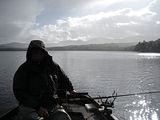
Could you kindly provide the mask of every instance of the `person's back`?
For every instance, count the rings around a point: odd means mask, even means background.
[[[21,65],[16,72],[14,77],[13,84],[13,88],[14,94],[20,105],[19,109],[19,113],[16,119],[23,120],[21,119],[30,120],[34,119],[39,120],[42,116],[43,118],[47,118],[52,115],[51,114],[52,109],[58,104],[54,98],[54,95],[57,94],[59,89],[63,89],[68,91],[72,93],[75,93],[72,85],[69,79],[68,78],[61,69],[59,65],[54,62],[53,62],[52,58],[45,49],[44,43],[42,41],[38,40],[33,40],[29,45],[26,56],[26,62]],[[63,113],[68,117],[66,118],[70,119],[68,115],[64,112]]]

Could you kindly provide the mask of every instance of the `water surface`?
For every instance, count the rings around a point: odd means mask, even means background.
[[[154,91],[160,90],[160,54],[154,54],[156,53],[149,54],[133,52],[116,52],[84,51],[50,51],[49,53],[52,55],[54,60],[63,68],[65,72],[69,77],[73,84],[76,90],[82,92],[88,92],[93,96],[106,96],[111,95],[114,90],[119,94],[123,94],[143,92]],[[120,120],[159,120],[160,110],[160,94],[150,94],[148,95],[142,95],[126,97],[118,98],[116,99],[115,104],[114,112],[116,116],[120,118]],[[1,51],[0,54],[0,114],[5,112],[17,105],[17,103],[13,95],[12,88],[12,80],[15,72],[21,63],[22,64],[25,60],[25,51],[18,51],[14,52],[10,51]]]

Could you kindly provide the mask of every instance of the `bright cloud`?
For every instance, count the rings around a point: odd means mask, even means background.
[[[158,24],[160,24],[160,21],[155,22]]]
[[[138,24],[138,23],[131,21],[128,23],[116,23],[116,25],[121,27],[122,26],[136,25]]]
[[[67,19],[63,20],[57,20],[57,23],[53,25],[47,25],[43,26],[39,29],[36,29],[31,31],[32,35],[37,36],[42,36],[39,38],[47,39],[48,41],[59,42],[57,41],[74,40],[82,40],[84,41],[96,38],[100,38],[102,37],[107,39],[110,38],[115,39],[131,37],[141,35],[141,33],[147,33],[145,29],[149,26],[151,21],[156,14],[156,12],[154,12],[149,9],[151,4],[150,4],[144,8],[137,10],[136,11],[130,8],[118,9],[120,10],[114,11],[104,12],[100,12],[96,14],[89,15],[78,17],[68,17]],[[144,29],[140,28],[143,27]]]

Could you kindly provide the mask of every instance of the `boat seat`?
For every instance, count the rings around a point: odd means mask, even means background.
[[[85,107],[88,112],[96,112],[98,110],[96,106],[93,104],[85,104]]]
[[[71,120],[85,120],[85,119],[82,113],[80,112],[68,112],[69,116],[70,114]]]

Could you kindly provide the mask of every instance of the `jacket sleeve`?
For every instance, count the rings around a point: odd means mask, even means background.
[[[70,92],[71,91],[73,90],[73,87],[71,82],[67,76],[64,72],[60,67],[61,66],[57,65],[58,77],[59,81],[61,85],[60,86],[64,89],[65,89]]]
[[[16,72],[14,76],[13,83],[13,91],[16,98],[19,102],[19,103],[24,105],[25,106],[31,107],[37,109],[38,103],[38,101],[32,96],[31,96],[27,90],[28,82],[27,84],[28,80],[27,82],[27,76],[25,71],[24,68],[23,69],[21,65],[20,67]]]
[[[67,76],[64,72],[59,65],[52,60],[52,56],[50,56],[49,55],[47,63],[48,61],[50,67],[51,65],[52,67],[53,72],[55,72],[57,73],[58,80],[58,84],[59,88],[57,89],[65,89],[70,92],[71,91],[73,90],[73,87],[71,82]]]

